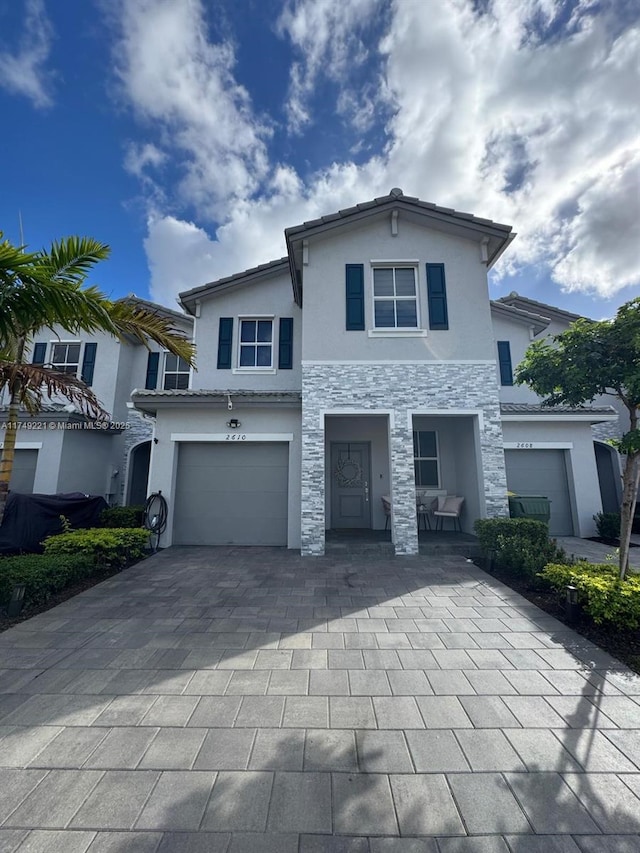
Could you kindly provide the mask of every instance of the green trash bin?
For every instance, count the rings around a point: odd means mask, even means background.
[[[541,521],[548,524],[550,519],[550,507],[551,501],[545,496],[530,496],[516,495],[509,497],[509,509],[511,518],[526,518]]]

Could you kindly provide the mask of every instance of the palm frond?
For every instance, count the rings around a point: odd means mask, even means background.
[[[83,283],[91,269],[101,260],[106,260],[111,252],[107,245],[88,237],[71,236],[54,242],[48,252],[42,251],[39,255],[38,269],[43,281],[73,284],[79,285]]]
[[[195,366],[195,347],[187,338],[182,331],[175,326],[170,319],[158,312],[123,300],[111,303],[109,311],[111,319],[118,330],[120,337],[128,335],[148,347],[148,341],[152,340],[164,349],[183,359],[191,366]]]
[[[57,397],[62,397],[78,408],[80,412],[91,418],[109,418],[109,414],[102,406],[92,390],[81,380],[74,376],[43,365],[21,364],[0,360],[0,391],[4,388],[17,392],[19,402],[31,415],[41,411],[46,400],[53,400]]]

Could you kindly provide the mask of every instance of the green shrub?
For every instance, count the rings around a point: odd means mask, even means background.
[[[570,584],[578,589],[578,601],[595,622],[599,624],[605,621],[613,623],[619,627],[631,629],[636,628],[640,625],[640,576],[632,574],[621,581],[619,577],[619,569],[615,563],[593,564],[581,561],[572,565],[568,565],[551,563],[544,568],[542,575],[554,588],[561,592]]]
[[[49,537],[43,542],[44,554],[49,555],[83,555],[99,567],[116,568],[124,565],[128,562],[142,557],[149,542],[149,532],[142,528],[94,528],[74,531]]]
[[[141,527],[143,523],[144,506],[121,506],[111,507],[103,511],[100,516],[100,526],[106,528],[130,528]]]
[[[30,554],[0,558],[0,604],[4,606],[10,599],[14,586],[18,584],[26,584],[24,606],[38,606],[43,604],[54,594],[79,581],[96,573],[96,568],[93,562],[85,556],[72,555],[56,556]]]
[[[549,537],[547,524],[537,520],[518,518],[477,519],[474,524],[474,529],[485,554],[493,553],[494,566],[498,569],[524,576],[532,583],[536,584],[536,578],[547,563],[554,561],[562,562],[565,553]]]
[[[621,518],[620,513],[608,513],[600,512],[593,516],[596,525],[598,536],[603,539],[611,541],[618,541],[620,536]]]

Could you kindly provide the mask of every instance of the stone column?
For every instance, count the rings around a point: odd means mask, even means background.
[[[499,406],[484,408],[484,424],[480,431],[480,442],[484,483],[486,512],[488,517],[509,516],[504,448],[504,443]]]
[[[392,534],[396,555],[414,555],[419,553],[417,529],[416,500],[412,431],[405,426],[400,426],[396,423],[390,430],[389,446],[390,450],[392,510]],[[406,413],[399,413],[395,421],[406,420]]]
[[[301,555],[306,556],[321,556],[325,552],[325,437],[324,428],[319,428],[316,414],[314,423],[306,422],[308,416],[303,412],[302,450],[301,467]]]

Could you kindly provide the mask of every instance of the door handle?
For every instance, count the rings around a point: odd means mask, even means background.
[[[369,502],[369,492],[368,481],[364,481],[364,496],[365,502]]]

